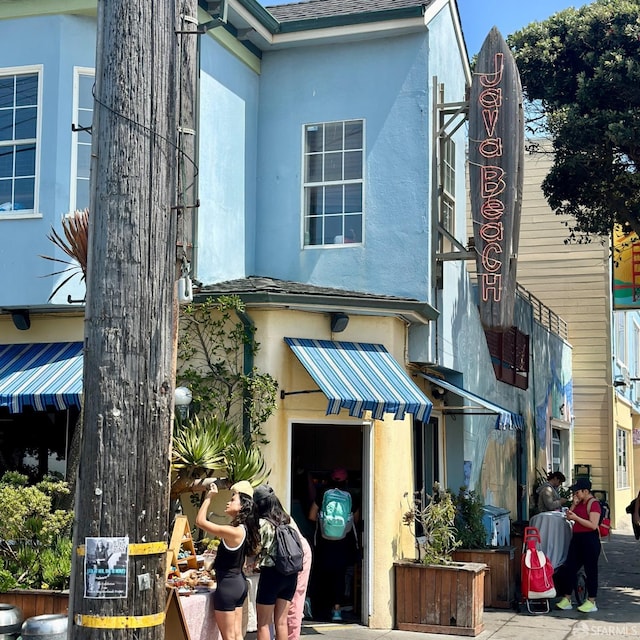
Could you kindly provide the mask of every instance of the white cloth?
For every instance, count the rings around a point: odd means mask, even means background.
[[[572,533],[572,527],[561,511],[550,511],[548,512],[542,512],[534,516],[530,520],[530,526],[537,528],[539,531],[541,539],[540,548],[549,559],[554,570],[561,566],[566,560],[571,539]]]

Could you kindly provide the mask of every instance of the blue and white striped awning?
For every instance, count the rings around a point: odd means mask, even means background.
[[[394,413],[396,421],[404,419],[405,413],[413,414],[415,419],[425,421],[429,419],[432,404],[409,377],[404,369],[388,352],[383,345],[308,339],[284,338],[287,344],[329,400],[327,414],[338,414],[342,408],[348,409],[350,416],[362,417],[364,411],[371,411],[374,419],[383,419],[384,413]]]
[[[433,384],[439,386],[444,389],[467,399],[485,409],[492,414],[497,414],[495,426],[496,430],[511,430],[515,429],[520,430],[524,428],[524,419],[522,415],[508,410],[465,389],[443,379],[420,372],[420,375]],[[463,411],[471,415],[475,415],[472,411]]]
[[[45,411],[53,407],[59,410],[67,409],[72,406],[81,407],[83,369],[82,342],[63,343],[24,344],[0,345],[0,406],[7,406],[12,413],[20,413],[26,405],[37,411]]]

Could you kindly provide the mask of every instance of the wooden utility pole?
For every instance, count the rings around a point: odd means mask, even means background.
[[[71,592],[69,637],[75,640],[115,639],[164,640],[166,546],[168,542],[170,455],[175,377],[176,283],[176,237],[179,215],[176,170],[178,162],[178,46],[181,24],[176,0],[98,0],[95,103],[92,136],[91,194],[86,307],[82,452],[78,479]],[[111,563],[95,564],[97,538],[102,539],[111,554]],[[114,551],[122,554],[115,565]]]

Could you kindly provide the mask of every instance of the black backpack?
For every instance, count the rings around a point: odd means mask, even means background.
[[[303,561],[303,551],[302,546],[298,532],[291,525],[285,524],[278,524],[272,523],[275,529],[275,539],[274,556],[275,568],[284,575],[290,575],[302,571]]]

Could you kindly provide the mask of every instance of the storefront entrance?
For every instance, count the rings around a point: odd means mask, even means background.
[[[349,534],[346,544],[349,559],[345,573],[342,615],[344,622],[361,622],[367,619],[363,582],[363,564],[366,568],[367,530],[366,526],[368,509],[368,467],[366,463],[368,459],[369,425],[361,423],[352,424],[316,424],[297,423],[292,425],[291,509],[295,520],[315,551],[320,534],[316,529],[316,523],[309,520],[308,516],[312,503],[331,483],[331,472],[339,466],[348,472],[347,489],[352,496],[353,509],[357,519],[355,535]],[[331,605],[326,596],[328,590],[323,571],[314,565],[308,591],[312,618],[319,621],[331,619]]]

